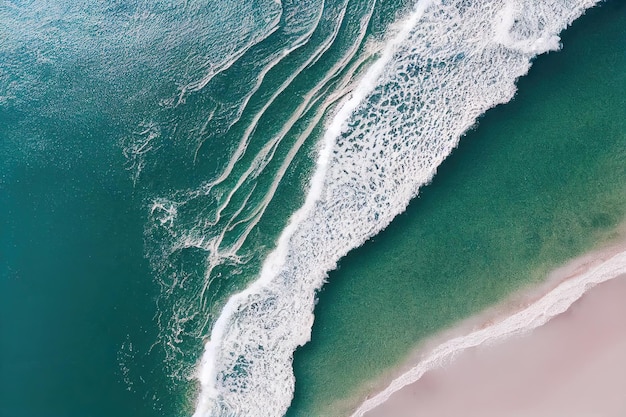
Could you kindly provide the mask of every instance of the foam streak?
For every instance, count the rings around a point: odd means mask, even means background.
[[[386,401],[393,393],[418,380],[428,371],[448,364],[462,351],[469,348],[485,344],[491,344],[510,337],[523,334],[543,325],[556,316],[564,312],[593,286],[617,277],[626,273],[626,252],[621,252],[608,260],[577,277],[566,281],[528,307],[492,326],[473,332],[466,336],[455,338],[437,347],[430,355],[404,374],[397,378],[383,391],[366,401],[353,413],[352,417],[361,417],[367,412]]]

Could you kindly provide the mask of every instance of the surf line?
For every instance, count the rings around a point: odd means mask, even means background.
[[[626,251],[617,254],[602,263],[575,277],[567,280],[526,308],[502,320],[495,324],[463,336],[452,339],[438,346],[425,358],[409,370],[392,381],[384,390],[361,404],[351,417],[361,417],[366,413],[388,400],[391,395],[405,386],[417,382],[427,371],[447,365],[462,351],[476,346],[492,344],[511,337],[525,334],[545,324],[553,318],[566,311],[591,288],[602,283],[626,274]]]
[[[342,105],[324,134],[320,151],[308,194],[302,207],[291,216],[289,223],[281,234],[276,248],[268,257],[264,263],[259,278],[243,291],[232,296],[228,301],[214,325],[199,366],[197,376],[201,387],[194,417],[206,416],[216,404],[220,392],[216,385],[218,374],[216,359],[230,322],[240,306],[253,294],[257,294],[273,280],[285,262],[291,237],[301,223],[307,219],[309,213],[314,207],[322,192],[330,157],[336,138],[341,132],[343,124],[352,114],[359,104],[373,89],[387,62],[391,60],[396,47],[408,37],[410,31],[425,11],[429,1],[420,1],[408,20],[402,25],[402,29],[386,46],[380,58],[374,62],[350,96]],[[311,289],[312,296],[318,286]],[[307,343],[308,338],[301,343]]]
[[[246,289],[230,298],[214,325],[197,370],[200,391],[194,416],[279,416],[284,414],[292,399],[295,381],[292,368],[293,351],[310,340],[315,291],[323,285],[326,275],[347,252],[384,228],[433,177],[437,167],[457,144],[461,136],[486,109],[510,100],[515,92],[515,79],[527,73],[534,55],[559,48],[558,33],[597,1],[581,0],[573,4],[555,0],[539,4],[531,0],[496,0],[474,4],[421,0],[407,18],[397,23],[378,60],[374,62],[332,119],[323,136],[316,167],[304,205],[294,213],[279,239],[276,248],[264,262],[259,278]],[[405,104],[413,107],[403,112]]]

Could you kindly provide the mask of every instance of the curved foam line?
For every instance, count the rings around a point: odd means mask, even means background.
[[[239,121],[249,102],[252,97],[259,89],[269,71],[281,62],[295,51],[307,44],[309,40],[317,28],[323,15],[325,1],[321,0],[321,6],[314,22],[309,30],[295,39],[292,45],[284,49],[278,51],[264,58],[270,62],[265,63],[263,69],[257,74],[255,84],[241,101],[238,106],[237,112],[226,128],[226,135],[234,125]],[[245,150],[246,141],[242,138],[226,168],[218,179],[213,181],[217,184],[222,182],[228,175]],[[197,155],[205,140],[200,140],[195,152],[196,156]],[[212,113],[207,120],[201,132],[202,134],[213,116]],[[289,24],[285,23],[280,29],[286,32],[288,28]],[[301,26],[302,22],[295,22],[296,26]]]
[[[272,199],[283,177],[298,151],[310,135],[315,126],[321,119],[327,108],[335,99],[331,96],[318,112],[310,123],[308,128],[300,135],[282,163],[266,194],[263,199],[247,217],[232,224],[233,220],[243,211],[253,191],[250,192],[241,206],[233,215],[224,229],[217,238],[211,240],[212,248],[205,247],[211,254],[208,267],[205,276],[210,277],[212,270],[219,264],[224,252],[231,254],[236,254],[261,218]],[[309,107],[308,104],[312,97],[347,65],[357,51],[365,35],[365,30],[373,12],[375,3],[372,2],[370,9],[360,26],[360,32],[356,40],[340,61],[332,67],[324,78],[306,97],[304,101],[285,124],[277,136],[270,141],[257,156],[252,165],[240,179],[218,211],[218,216],[230,201],[235,191],[239,189],[242,183],[250,174],[253,170],[258,171],[263,169],[270,161],[279,143]],[[241,236],[225,251],[219,248],[226,232],[238,225],[249,222]],[[212,280],[207,280],[203,286],[200,299],[204,297],[205,292]],[[343,82],[346,83],[350,80],[348,75]],[[258,161],[260,157],[266,159],[262,162]],[[269,159],[266,155],[270,152]]]
[[[329,38],[316,50],[314,54],[305,61],[277,90],[257,114],[250,125],[246,130],[240,141],[237,149],[220,177],[210,183],[207,187],[207,192],[228,178],[236,163],[243,155],[246,150],[251,136],[256,128],[258,123],[269,107],[282,92],[295,80],[302,70],[316,62],[333,43],[338,33],[346,11],[347,1],[341,10],[336,24]],[[218,223],[222,213],[229,204],[234,195],[252,174],[256,176],[270,162],[277,147],[288,131],[302,114],[302,104],[287,122],[279,134],[266,143],[255,157],[250,166],[240,177],[235,186],[231,188],[226,198],[216,210],[214,218],[209,224],[214,225]],[[327,80],[327,76],[314,91],[318,91]],[[309,101],[314,94],[310,92],[304,100]],[[356,52],[356,47],[353,47],[352,53]],[[341,67],[338,63],[334,68]]]
[[[264,198],[249,216],[235,223],[233,226],[246,222],[250,222],[242,235],[232,247],[235,253],[239,250],[252,230],[260,220],[266,209],[273,197],[283,177],[300,148],[309,137],[316,126],[321,120],[329,106],[334,103],[337,99],[345,94],[342,90],[337,93],[330,96],[324,103],[309,123],[307,128],[298,138],[288,153]],[[352,73],[349,73],[342,82],[342,89],[347,86],[351,78]],[[353,52],[356,52],[356,46]]]
[[[302,71],[310,65],[318,60],[319,58],[332,44],[337,35],[347,7],[347,2],[344,2],[343,8],[340,11],[335,27],[328,38],[320,45],[308,59],[281,84],[254,117],[252,121],[245,131],[233,155],[230,159],[227,166],[219,177],[210,183],[209,188],[221,183],[228,178],[234,168],[235,164],[240,160],[247,148],[251,136],[255,130],[260,120],[274,101],[286,90]]]
[[[281,6],[280,12],[273,20],[268,31],[261,36],[254,38],[246,45],[238,51],[233,54],[231,58],[212,69],[200,79],[189,83],[182,87],[181,87],[178,99],[176,105],[183,103],[185,94],[198,91],[205,87],[214,77],[227,70],[231,67],[249,50],[255,45],[266,39],[278,30],[280,27],[279,25],[283,11]]]
[[[211,248],[205,246],[204,249],[208,251],[212,254],[209,260],[209,266],[205,274],[208,279],[203,286],[200,298],[202,299],[206,290],[212,283],[211,274],[212,270],[219,264],[223,256],[214,256],[213,254],[218,252],[222,240],[223,240],[225,233],[233,229],[240,224],[248,223],[247,227],[235,243],[230,246],[227,252],[234,255],[240,250],[248,236],[261,218],[272,199],[285,173],[302,145],[310,135],[317,124],[322,118],[329,106],[346,93],[340,92],[329,97],[318,111],[309,124],[306,130],[301,134],[283,162],[266,195],[264,198],[247,217],[231,224],[234,218],[243,211],[253,190],[249,194],[238,210],[231,219],[216,241],[217,243]],[[343,79],[342,88],[345,88],[349,84],[351,72]],[[358,67],[359,60],[353,67]],[[225,251],[221,250],[220,254]]]
[[[428,371],[446,364],[453,360],[457,354],[466,349],[484,344],[494,343],[509,337],[525,333],[545,324],[554,317],[564,312],[588,290],[592,287],[626,273],[626,252],[621,252],[608,260],[577,277],[565,281],[547,294],[523,310],[493,325],[461,337],[454,338],[438,346],[425,358],[407,372],[392,381],[390,385],[377,395],[367,400],[353,413],[351,417],[360,417],[369,411],[388,400],[393,393],[418,380]]]
[[[212,359],[217,356],[217,351],[220,347],[219,343],[226,331],[226,327],[231,317],[237,310],[239,303],[271,281],[284,262],[289,241],[299,224],[304,220],[321,194],[330,156],[336,136],[340,133],[343,124],[367,95],[375,86],[375,81],[382,72],[387,61],[391,59],[395,47],[407,37],[412,27],[423,13],[426,7],[426,1],[421,1],[407,23],[394,40],[387,45],[380,59],[374,63],[352,95],[343,105],[328,128],[323,138],[323,146],[318,158],[316,170],[311,181],[311,187],[304,204],[291,218],[289,224],[284,230],[280,237],[276,249],[268,257],[264,263],[259,279],[254,282],[245,290],[231,297],[223,309],[212,330],[210,339],[206,344],[199,369],[198,378],[201,385],[201,389],[194,417],[204,417],[218,393],[217,389],[214,385],[217,374],[217,369]]]

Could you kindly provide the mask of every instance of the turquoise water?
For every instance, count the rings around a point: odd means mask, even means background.
[[[192,414],[197,387],[191,376],[216,317],[231,294],[254,279],[292,213],[304,203],[321,137],[330,119],[323,117],[350,88],[348,82],[364,71],[388,27],[410,2],[315,1],[299,2],[131,2],[110,4],[10,1],[0,5],[0,252],[0,416],[168,416]],[[624,183],[624,6],[614,0],[585,17],[564,35],[565,51],[539,58],[513,103],[491,111],[439,170],[434,182],[388,229],[343,260],[319,295],[312,342],[295,355],[296,399],[289,415],[321,415],[334,402],[359,392],[359,384],[396,363],[419,338],[498,299],[530,276],[594,244],[623,217]]]
[[[301,146],[273,197],[269,190],[294,142],[318,122],[323,110],[333,103],[325,98],[360,68],[350,57],[358,55],[369,17],[374,16],[368,37],[382,32],[400,6],[391,1],[373,11],[373,2],[326,1],[286,2],[260,1],[248,4],[233,2],[131,2],[108,4],[14,1],[0,4],[0,112],[0,275],[1,341],[0,416],[120,416],[187,415],[192,413],[195,385],[189,378],[201,353],[203,341],[228,295],[251,280],[292,212],[302,203],[302,192],[309,179],[318,127]],[[274,140],[273,156],[263,158],[263,146]],[[268,163],[257,172],[246,172],[257,161]]]

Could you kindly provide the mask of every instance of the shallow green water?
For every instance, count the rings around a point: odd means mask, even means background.
[[[540,280],[549,269],[610,236],[614,227],[626,216],[626,7],[622,2],[610,2],[586,14],[562,35],[564,50],[538,58],[528,76],[519,81],[519,91],[513,102],[489,111],[480,121],[477,129],[464,136],[458,149],[442,164],[432,184],[387,229],[342,260],[319,295],[311,342],[295,353],[296,395],[288,416],[334,416],[333,402],[360,395],[359,384],[374,378],[400,361],[421,339],[493,303],[521,286]]]

